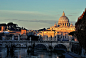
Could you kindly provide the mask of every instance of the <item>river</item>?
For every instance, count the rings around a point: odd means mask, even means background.
[[[13,53],[9,53],[11,52],[7,53],[7,49],[5,48],[0,48],[0,58],[58,58],[59,55],[56,53],[48,52],[45,50],[36,50],[33,52],[28,53],[27,50],[27,48],[15,48]]]

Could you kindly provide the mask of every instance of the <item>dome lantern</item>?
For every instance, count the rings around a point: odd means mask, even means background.
[[[64,10],[62,16],[65,16]]]

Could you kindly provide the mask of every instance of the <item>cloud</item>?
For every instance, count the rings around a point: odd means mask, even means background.
[[[18,19],[22,20],[30,18],[28,19],[39,19],[37,20],[41,19],[43,20],[46,19],[57,19],[58,16],[56,16],[49,14],[41,12],[35,11],[20,11],[8,10],[0,10],[0,14],[2,18],[3,16],[3,20],[4,18],[9,19]],[[0,17],[0,19],[1,19],[1,18]]]
[[[14,21],[15,20],[19,20],[17,19],[3,19],[6,20],[13,20]]]
[[[24,20],[16,19],[5,19],[3,20],[12,21],[18,21],[29,22],[28,20]]]
[[[39,14],[39,12],[35,11],[20,11],[8,10],[0,10],[0,12],[6,13],[10,13],[19,14]]]
[[[39,20],[33,19],[35,20],[31,20],[28,22],[36,22],[45,23],[52,24],[59,21],[54,20]]]
[[[28,14],[33,15],[37,15],[42,16],[40,15],[47,16],[51,16],[48,14],[46,14],[42,12],[34,11],[22,11],[10,10],[0,10],[0,13],[3,14]]]
[[[72,15],[66,15],[69,16],[74,16]]]
[[[18,21],[29,22],[28,20],[18,20]]]
[[[79,14],[77,13],[70,13],[73,14]]]
[[[28,22],[38,22],[43,23],[52,24],[52,25],[59,22],[57,21],[59,20],[39,20],[33,19],[35,20],[31,20]],[[70,25],[72,23],[74,25],[75,25],[75,21],[69,21]]]
[[[29,19],[25,20],[13,19],[4,19],[7,20],[11,21],[24,22],[28,22],[32,23],[30,22],[35,23],[42,23],[53,24],[58,23],[58,20],[36,20],[38,19],[27,20]],[[75,25],[75,22],[77,21],[69,21],[69,23],[73,23],[71,24]]]
[[[10,21],[15,22],[13,21],[20,22],[28,22],[32,23],[30,22],[35,23],[41,23],[54,24],[56,22],[57,23],[59,21],[55,20],[39,20],[35,19],[29,20],[30,19],[25,20],[15,19],[3,19],[6,21]]]

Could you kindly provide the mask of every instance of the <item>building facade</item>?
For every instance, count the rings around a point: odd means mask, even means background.
[[[69,38],[73,37],[68,35],[68,34],[73,31],[75,31],[75,26],[73,26],[72,22],[70,25],[68,17],[66,17],[64,11],[63,12],[63,13],[61,17],[59,19],[57,25],[55,22],[54,26],[51,27],[44,31],[39,32],[39,33],[43,38],[43,40],[47,40],[51,41],[49,40],[54,41],[66,41],[71,39]]]

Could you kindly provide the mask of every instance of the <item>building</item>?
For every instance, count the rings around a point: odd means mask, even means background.
[[[73,39],[73,37],[68,35],[70,32],[75,31],[75,26],[73,26],[72,22],[70,25],[68,17],[66,17],[64,11],[63,12],[63,13],[61,17],[59,19],[57,25],[55,22],[54,26],[51,27],[44,31],[39,32],[39,33],[43,38],[43,40],[47,40],[51,41],[49,40],[54,41],[66,41],[70,39],[72,37]]]
[[[4,23],[0,24],[0,34],[4,34],[2,35],[4,36],[0,35],[2,41],[3,39],[6,40],[12,40],[12,38],[17,39],[18,39],[19,36],[21,40],[21,37],[23,39],[27,39],[27,34],[26,36],[27,32],[27,29],[19,27],[18,26],[18,25],[11,22],[7,23],[8,24]],[[13,38],[13,36],[14,36],[14,37]]]

